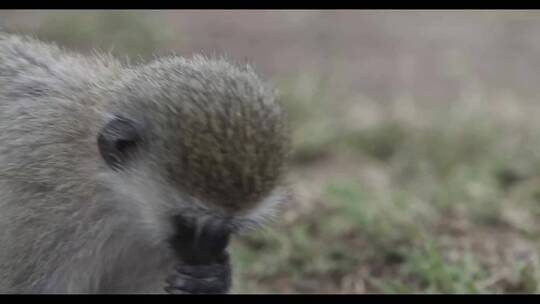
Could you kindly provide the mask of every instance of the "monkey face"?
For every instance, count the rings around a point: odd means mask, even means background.
[[[234,66],[222,60],[168,58],[140,68],[121,82],[103,109],[111,119],[104,121],[98,137],[98,145],[106,172],[104,185],[122,199],[141,206],[133,209],[147,223],[160,223],[151,226],[152,238],[170,234],[168,224],[171,216],[179,214],[211,214],[216,217],[228,218],[235,231],[259,227],[263,220],[273,215],[276,206],[283,201],[285,164],[289,151],[290,138],[284,109],[276,99],[270,86],[260,79],[251,68]],[[196,246],[208,246],[210,252],[220,250],[211,248],[229,238],[219,234],[230,229],[213,221],[211,226],[197,224],[187,228],[177,218],[174,231],[184,231],[176,236],[175,244],[188,243]],[[191,237],[182,234],[192,231]],[[196,258],[199,250],[193,250]]]
[[[236,167],[237,162],[245,161],[244,165],[248,165],[255,159],[243,158],[241,153],[234,154],[235,159],[224,165],[212,162],[205,158],[199,162],[205,166],[186,167],[179,163],[177,157],[168,155],[162,150],[170,151],[175,149],[163,149],[158,139],[162,139],[158,133],[151,134],[151,124],[142,119],[127,118],[121,115],[115,115],[113,119],[109,120],[99,132],[97,143],[102,159],[110,171],[119,173],[118,178],[108,180],[118,194],[118,190],[129,201],[134,201],[145,206],[145,210],[154,210],[144,214],[155,218],[144,221],[157,222],[174,214],[182,214],[185,218],[178,216],[174,218],[174,231],[179,231],[177,244],[194,242],[197,238],[202,237],[202,247],[207,239],[218,243],[226,239],[232,230],[240,232],[246,228],[258,228],[267,216],[272,216],[275,211],[274,207],[289,199],[287,186],[276,183],[277,168],[272,168],[272,175],[253,172],[247,175]],[[267,187],[258,187],[254,190],[249,187],[238,190],[238,187],[246,186],[239,180],[246,177],[248,182],[253,178],[261,179],[270,185]],[[188,148],[174,150],[184,152],[183,156],[204,153],[206,147],[195,144]],[[255,199],[254,205],[242,206],[246,196],[262,190],[260,189],[271,189]],[[228,174],[219,179],[197,179],[200,175],[222,173],[224,169]],[[210,194],[215,194],[212,201],[199,192],[190,191],[186,186],[192,186],[191,190],[204,189]],[[194,220],[200,217],[214,217],[204,225]],[[251,166],[255,169],[266,163],[263,157]],[[233,204],[232,207],[224,203],[231,200],[235,201],[239,206]],[[228,234],[220,236],[225,230]],[[269,153],[275,150],[267,149]],[[215,246],[208,244],[208,248]],[[214,193],[216,189],[221,191]]]

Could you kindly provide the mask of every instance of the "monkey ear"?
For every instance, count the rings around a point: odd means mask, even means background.
[[[125,166],[127,162],[131,159],[135,151],[141,140],[141,135],[139,130],[134,122],[128,119],[121,117],[115,117],[104,126],[99,133],[97,141],[98,147],[101,155],[108,166],[115,170],[118,170]]]

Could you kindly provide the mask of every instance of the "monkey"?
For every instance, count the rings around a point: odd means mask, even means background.
[[[191,55],[187,57],[173,54],[153,58],[137,64],[122,62],[109,53],[96,51],[84,54],[32,36],[0,32],[0,293],[62,294],[111,293],[230,294],[232,269],[227,248],[231,237],[263,227],[290,195],[285,176],[290,146],[290,137],[286,111],[275,89],[257,73],[251,64],[240,64],[221,56]]]

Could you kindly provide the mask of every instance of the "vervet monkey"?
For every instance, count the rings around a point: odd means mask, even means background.
[[[283,176],[289,145],[288,129],[283,108],[275,99],[272,88],[259,78],[251,67],[236,65],[220,58],[170,56],[135,66],[125,65],[106,54],[79,55],[33,38],[0,32],[0,293],[228,293],[231,285],[231,271],[226,248],[231,235],[262,223],[288,195]]]

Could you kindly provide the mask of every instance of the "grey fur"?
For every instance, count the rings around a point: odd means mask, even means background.
[[[239,67],[221,59],[211,59],[199,56],[189,59],[172,56],[139,66],[124,66],[109,55],[82,56],[32,38],[0,33],[0,293],[162,293],[165,279],[176,262],[165,241],[172,232],[168,216],[179,212],[200,218],[217,216],[231,218],[239,228],[260,221],[281,198],[284,160],[288,151],[288,139],[284,113],[269,87],[260,80],[250,67]],[[115,115],[122,115],[141,123],[148,143],[130,168],[121,172],[110,171],[99,154],[95,141],[101,128]]]

